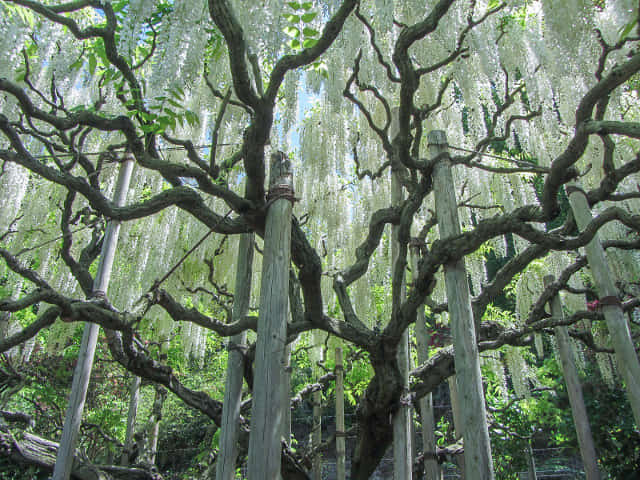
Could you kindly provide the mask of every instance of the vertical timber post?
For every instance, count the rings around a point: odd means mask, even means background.
[[[99,330],[99,325],[92,323],[86,323],[72,383],[72,387],[67,410],[61,439],[57,454],[52,480],[68,480],[73,466],[73,460],[83,412],[87,389],[89,384]],[[92,297],[98,297],[105,296],[109,283],[117,245],[121,221],[112,220],[108,223],[105,233],[98,269],[94,280]],[[134,164],[134,157],[127,151],[121,164],[114,194],[113,203],[117,206],[121,206],[125,203]]]
[[[219,440],[220,450],[216,465],[216,471],[215,480],[234,480],[236,476],[237,445],[239,434],[239,425],[244,366],[244,354],[242,350],[246,347],[246,332],[244,331],[231,337],[228,344],[228,362],[225,385],[225,392],[221,424],[220,441]],[[254,233],[246,233],[241,235],[239,240],[234,294],[234,301],[232,309],[232,321],[237,322],[248,314],[250,301],[252,268],[254,249]]]
[[[598,466],[596,453],[591,430],[583,397],[582,390],[575,362],[571,343],[566,326],[556,326],[554,330],[559,352],[564,376],[575,426],[581,455],[584,465],[587,480],[601,480],[601,474]],[[561,301],[557,293],[550,301],[551,314],[554,319],[564,319]],[[545,287],[554,282],[554,275],[547,275],[543,280]]]
[[[313,459],[312,464],[313,480],[322,480],[322,457],[320,450],[322,439],[322,423],[321,414],[322,390],[320,389],[313,392],[312,400],[313,406],[312,442]]]
[[[345,429],[344,404],[344,379],[343,354],[341,346],[335,349],[335,374],[336,378],[335,383],[336,389],[335,391],[336,399],[336,471],[337,475],[336,480],[345,480],[346,476],[346,467],[345,463],[346,458]]]
[[[282,384],[282,398],[283,410],[282,433],[282,437],[287,446],[291,446],[291,393],[291,343],[286,345],[284,355],[284,372]]]
[[[441,480],[441,475],[438,463],[436,458],[426,455],[427,452],[431,452],[436,453],[437,446],[435,434],[432,394],[430,393],[420,399],[419,403],[422,427],[422,438],[423,452],[425,456],[424,462],[425,480]],[[418,363],[423,364],[429,359],[429,340],[426,328],[426,321],[424,309],[424,305],[421,305],[418,310],[416,320],[415,331],[417,346]],[[421,244],[419,242],[412,242],[410,249],[413,277],[417,276]]]
[[[463,434],[464,442],[465,472],[473,476],[474,480],[492,480],[494,476],[479,358],[474,321],[464,259],[460,258],[444,265],[445,281],[454,348],[454,359],[457,381],[459,402],[464,430]],[[434,166],[433,181],[440,238],[444,239],[461,234],[451,163],[446,155]],[[429,151],[432,159],[448,151],[445,131],[431,131],[428,135]]]
[[[288,302],[291,235],[291,219],[293,196],[291,162],[284,153],[279,152],[271,156],[268,209],[267,214],[264,240],[263,271],[261,283],[259,321],[256,345],[251,427],[248,462],[248,476],[250,480],[281,480],[281,441],[283,414],[281,401],[287,319],[289,313]]]
[[[618,291],[615,286],[613,276],[610,271],[604,250],[600,242],[598,233],[593,238],[585,247],[588,262],[598,294],[603,305],[602,309],[615,353],[619,370],[626,386],[627,394],[634,416],[636,427],[640,427],[640,365],[631,336],[629,327],[618,298]],[[578,227],[582,232],[592,219],[591,211],[584,191],[574,183],[567,187],[569,201]]]
[[[394,480],[411,480],[413,463],[411,441],[411,409],[409,403],[402,400],[409,394],[409,342],[408,329],[406,329],[400,339],[397,352],[397,359],[402,385],[402,396],[400,406],[393,417],[393,441],[394,463]],[[393,206],[400,206],[404,199],[403,188],[400,178],[400,173],[392,167],[391,192],[391,202]],[[392,229],[391,260],[392,272],[394,272],[399,256],[399,227],[393,224]],[[396,136],[399,129],[398,120],[399,108],[394,108],[390,130],[390,137]],[[401,292],[400,298],[401,302],[405,297],[405,284],[403,275],[403,280],[400,286]]]
[[[454,428],[454,434],[456,442],[464,438],[464,428],[458,395],[457,378],[455,374],[447,378],[447,382],[449,387],[450,398],[452,413]],[[455,462],[459,470],[461,480],[465,480],[465,472],[464,449],[462,453],[457,455]]]
[[[141,380],[140,376],[134,376],[131,382],[130,391],[130,398],[127,421],[124,450],[121,462],[122,466],[128,466],[134,443],[133,436],[135,431],[135,427],[138,405]]]
[[[535,461],[533,451],[531,444],[531,440],[527,443],[526,452],[527,459],[528,465],[528,476],[527,480],[537,480],[537,475]]]

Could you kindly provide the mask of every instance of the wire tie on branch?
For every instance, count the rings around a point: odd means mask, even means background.
[[[595,311],[600,308],[604,306],[616,306],[622,308],[622,301],[617,297],[612,295],[610,296],[606,296],[600,299],[587,303],[587,309],[590,311]]]
[[[278,184],[271,186],[267,195],[267,202],[264,209],[268,209],[276,200],[281,199],[287,199],[293,203],[299,201],[299,199],[295,197],[293,187],[287,184]]]

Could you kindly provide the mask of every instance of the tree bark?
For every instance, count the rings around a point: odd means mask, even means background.
[[[461,413],[464,429],[465,471],[473,474],[476,480],[492,480],[494,476],[479,358],[471,301],[464,258],[444,265],[445,280],[455,354],[454,357]],[[457,204],[450,160],[447,155],[435,165],[433,176],[436,209],[440,238],[444,239],[461,234],[457,209]],[[428,136],[430,154],[433,159],[447,152],[447,143],[445,131],[431,131]]]
[[[619,302],[603,305],[602,309],[615,353],[618,367],[626,386],[627,394],[634,416],[636,427],[640,427],[640,366],[626,318]],[[589,265],[597,291],[601,299],[609,298],[614,299],[618,298],[619,292],[615,286],[613,276],[610,271],[604,250],[597,233],[585,248]],[[571,184],[569,188],[569,200],[577,225],[582,232],[591,221],[592,215],[585,194],[576,184]]]
[[[260,300],[260,310],[256,346],[250,443],[249,448],[248,471],[250,480],[279,480],[281,476],[281,450],[283,411],[281,399],[288,311],[288,291],[291,241],[292,181],[291,165],[284,153],[279,152],[271,157],[270,185],[271,203],[268,209],[266,220]]]
[[[18,464],[32,465],[49,471],[53,470],[59,445],[55,442],[40,437],[27,432],[21,432],[19,441],[6,427],[0,427],[0,454],[11,459]],[[94,465],[86,463],[74,455],[69,462],[72,466],[70,476],[77,480],[109,480],[113,478],[120,478],[124,480],[162,480],[161,475],[154,471],[138,467],[127,467],[112,465]]]
[[[235,479],[238,450],[239,425],[244,366],[244,350],[246,346],[246,331],[230,337],[228,345],[228,362],[219,446],[220,450],[216,465],[215,480],[231,480]],[[238,246],[238,260],[236,272],[234,299],[232,314],[232,321],[237,321],[246,316],[249,310],[254,244],[254,234],[242,234]]]
[[[85,327],[73,379],[70,397],[65,419],[60,445],[52,480],[68,480],[72,467],[71,463],[75,449],[83,412],[87,389],[89,384],[99,330],[99,325],[88,322]],[[111,220],[108,225],[105,234],[101,256],[93,287],[93,295],[105,295],[108,287],[117,245],[120,225],[119,221]],[[134,157],[128,152],[121,166],[114,194],[114,203],[118,206],[124,206],[134,164]]]
[[[554,329],[571,408],[578,439],[579,446],[587,480],[601,480],[601,475],[597,461],[597,457],[592,434],[584,401],[578,373],[575,363],[573,350],[566,326],[559,326]],[[550,301],[551,314],[555,318],[560,319],[564,317],[561,301],[557,293]],[[545,287],[554,282],[553,274],[543,278]]]

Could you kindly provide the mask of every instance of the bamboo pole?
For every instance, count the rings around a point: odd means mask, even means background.
[[[70,476],[75,449],[83,412],[87,389],[89,384],[99,330],[99,325],[92,323],[86,323],[72,383],[72,387],[59,448],[57,454],[52,480],[68,480]],[[107,226],[103,243],[100,260],[93,287],[93,296],[104,296],[108,288],[117,245],[120,226],[120,222],[112,219]],[[134,164],[134,157],[127,152],[121,165],[115,189],[113,203],[117,206],[124,206]]]
[[[336,397],[336,465],[337,475],[336,480],[345,480],[346,476],[346,461],[345,427],[344,406],[344,379],[343,354],[341,346],[335,349],[335,361],[336,389],[335,393]]]
[[[312,462],[312,476],[313,480],[322,480],[322,456],[320,452],[320,448],[322,440],[322,429],[321,410],[322,390],[315,390],[312,395],[313,409],[312,440],[313,459]]]
[[[436,452],[437,446],[435,435],[435,428],[432,395],[430,392],[419,400],[422,428],[421,436],[422,438],[423,452]],[[426,327],[426,319],[424,310],[424,306],[419,306],[417,314],[415,328],[417,347],[418,364],[423,364],[429,359],[429,337]],[[425,480],[440,480],[442,476],[437,460],[431,457],[425,457],[424,464]],[[412,271],[415,277],[418,271],[418,265],[420,254],[420,244],[412,243],[410,248]]]
[[[219,443],[220,449],[216,464],[215,480],[234,480],[236,476],[236,464],[238,452],[237,446],[239,433],[240,408],[242,391],[244,366],[244,355],[242,350],[246,347],[246,332],[244,331],[231,337],[228,344],[228,358],[220,436]],[[237,321],[243,318],[248,314],[250,301],[253,253],[254,255],[254,236],[251,232],[240,235],[237,260],[232,321]]]
[[[288,291],[290,260],[292,202],[293,198],[291,165],[284,153],[279,152],[271,156],[270,185],[270,205],[267,213],[264,242],[263,265],[263,273],[261,281],[260,309],[254,366],[254,380],[251,427],[248,462],[248,475],[250,480],[281,480],[281,440],[283,415],[281,398],[288,309]]]
[[[454,358],[461,414],[464,428],[465,472],[473,472],[474,480],[488,480],[494,478],[490,444],[475,328],[464,258],[444,264],[445,280],[455,355]],[[440,238],[445,239],[460,234],[460,229],[451,163],[447,155],[434,166],[433,181]],[[431,131],[428,135],[429,151],[432,159],[448,151],[445,131]]]
[[[596,288],[601,300],[612,300],[601,306],[617,360],[617,364],[626,387],[628,398],[632,408],[636,426],[640,428],[640,365],[631,336],[629,327],[618,298],[618,291],[615,286],[613,276],[609,268],[605,253],[597,233],[585,248],[586,254]],[[593,218],[585,193],[574,182],[567,189],[569,200],[575,219],[580,231],[583,231]]]
[[[127,421],[124,449],[121,461],[121,465],[128,466],[131,453],[132,453],[134,442],[133,438],[134,434],[139,398],[141,379],[139,376],[134,376],[131,382],[130,391],[130,398]]]
[[[584,466],[587,480],[601,480],[601,475],[597,461],[597,457],[592,434],[584,401],[578,373],[575,363],[574,354],[566,326],[557,326],[554,330],[560,356],[564,376],[579,444],[580,451]],[[551,314],[554,319],[564,319],[561,301],[557,294],[550,301]],[[545,287],[554,282],[554,275],[547,275],[543,280]]]

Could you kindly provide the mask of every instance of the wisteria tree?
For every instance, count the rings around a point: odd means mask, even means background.
[[[285,154],[293,165],[294,200],[291,233],[287,343],[308,335],[349,346],[370,363],[371,377],[357,401],[357,445],[351,461],[351,479],[368,479],[389,447],[403,432],[399,416],[456,373],[464,423],[475,426],[464,433],[465,461],[488,479],[493,473],[479,361],[523,392],[532,384],[519,347],[530,346],[564,325],[584,349],[593,348],[608,373],[613,352],[638,426],[640,419],[640,369],[632,338],[638,327],[639,246],[640,33],[637,2],[629,0],[541,1],[379,1],[361,0],[290,2],[103,0],[53,1],[1,0],[0,132],[1,177],[0,264],[0,351],[27,359],[38,334],[64,344],[78,322],[93,322],[103,329],[111,359],[137,376],[161,386],[220,426],[223,402],[186,386],[166,362],[166,351],[148,347],[180,331],[182,354],[198,357],[209,337],[231,337],[249,331],[249,346],[241,349],[247,386],[255,385],[251,366],[261,312],[256,313],[266,216],[273,203],[267,185],[269,157]],[[241,235],[256,234],[256,257],[249,313],[232,319],[233,283]],[[106,295],[95,295],[94,279],[107,220],[123,222],[110,285]],[[425,323],[432,333],[450,328],[457,352],[449,339],[435,348],[423,363],[409,367],[415,321]],[[127,201],[122,206],[112,198],[118,169],[124,156],[132,156],[135,164]],[[301,457],[285,445],[282,450],[282,478],[308,478]],[[244,456],[250,444],[250,401],[240,410],[238,445]],[[551,315],[546,305],[561,291],[566,316]],[[586,246],[601,245],[607,251],[597,264]],[[611,288],[601,286],[602,271],[611,276]],[[14,319],[21,312],[37,312],[21,323]],[[444,184],[443,167],[453,176],[451,186]],[[460,291],[450,289],[454,269]],[[545,274],[557,279],[543,286]],[[587,310],[585,296],[596,302]]]

